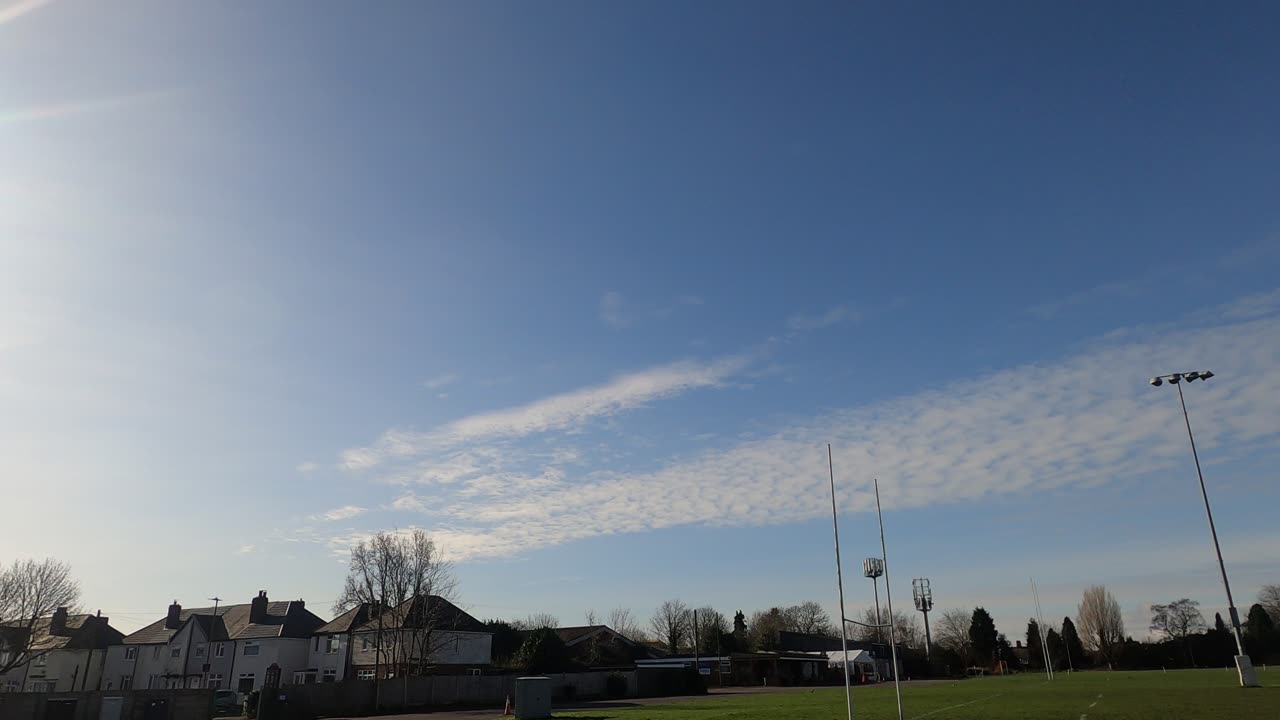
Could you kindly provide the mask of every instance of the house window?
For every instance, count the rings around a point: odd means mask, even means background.
[[[255,681],[255,677],[254,673],[241,673],[238,679],[237,691],[244,693],[253,692]]]
[[[243,656],[255,656],[259,655],[260,651],[260,646],[255,644],[246,643],[243,650]]]
[[[156,645],[153,649],[153,659],[159,659],[162,646]]]
[[[357,673],[357,680],[373,680],[375,674],[373,670],[359,670]]]
[[[338,653],[340,642],[339,636],[335,635],[331,635],[327,637],[326,650],[326,654],[334,654]]]
[[[322,675],[322,681],[328,683],[335,682],[336,678],[336,670],[332,668],[328,668],[323,670]]]
[[[181,646],[173,646],[170,651],[170,658],[179,658],[181,655],[181,650],[182,650]]]
[[[196,646],[195,653],[195,657],[200,658],[205,657],[206,647],[203,643]]]
[[[222,687],[223,677],[221,674],[211,674],[208,676],[207,687],[209,689],[219,689]]]
[[[32,682],[32,692],[54,692],[56,685],[56,680],[44,680]]]
[[[43,667],[47,666],[47,660],[48,662],[47,654],[41,654],[36,657],[34,664],[37,667]]]
[[[160,674],[151,674],[148,679],[148,689],[161,689],[163,685],[162,679]]]
[[[200,677],[193,677],[189,679],[188,689],[200,689]]]
[[[223,643],[218,643],[214,645],[214,655],[216,658],[220,658],[224,657],[225,649]]]
[[[120,678],[119,689],[123,690],[127,690],[131,689],[132,685],[132,679],[131,675],[122,675]]]
[[[137,655],[138,647],[127,647],[125,650],[125,660],[135,660]]]

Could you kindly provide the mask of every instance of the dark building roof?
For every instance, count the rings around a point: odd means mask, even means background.
[[[433,628],[473,632],[488,632],[487,628],[479,621],[446,599],[435,595],[411,598],[383,614],[381,618],[373,617],[363,624],[356,627],[353,632],[376,632],[380,627],[383,631],[404,628],[420,628],[429,626]]]
[[[313,634],[339,634],[346,633],[368,622],[373,617],[371,613],[374,603],[361,603],[329,622],[316,629]]]
[[[66,614],[64,609],[61,629],[54,627],[54,620],[52,616],[37,619],[29,630],[35,637],[29,648],[34,652],[43,652],[52,650],[101,649],[121,643],[125,635],[109,625],[109,618],[98,615],[80,614]],[[17,622],[0,626],[0,638],[8,645],[20,648],[25,647],[28,630],[25,623]]]
[[[251,622],[252,603],[218,606],[216,619],[213,608],[179,609],[177,628],[166,627],[167,616],[125,637],[124,644],[165,644],[188,622],[196,623],[212,641],[273,638],[277,637],[308,638],[317,627],[324,624],[323,620],[306,609],[303,600],[265,602],[265,617],[258,623]]]

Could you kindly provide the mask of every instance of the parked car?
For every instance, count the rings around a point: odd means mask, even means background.
[[[214,715],[219,716],[240,716],[242,712],[242,702],[240,696],[235,690],[224,689],[220,689],[215,691],[213,702]]]

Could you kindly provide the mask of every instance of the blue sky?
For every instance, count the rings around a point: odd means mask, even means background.
[[[840,3],[192,3],[5,0],[0,4],[0,479],[8,514],[0,529],[5,556],[53,555],[73,563],[87,601],[127,630],[158,617],[171,599],[303,597],[324,612],[340,589],[347,546],[375,529],[426,527],[457,564],[462,603],[483,618],[551,611],[567,624],[620,605],[643,617],[667,597],[732,613],[816,599],[835,612],[824,444],[834,444],[848,570],[878,548],[868,488],[881,479],[896,605],[907,606],[911,577],[930,576],[939,608],[988,606],[1009,636],[1022,636],[1034,574],[1049,618],[1072,612],[1085,585],[1105,582],[1121,599],[1132,635],[1145,634],[1147,604],[1186,596],[1224,606],[1175,396],[1144,384],[1153,374],[1211,366],[1220,377],[1188,389],[1238,605],[1280,575],[1275,466],[1280,456],[1280,100],[1274,91],[1276,9],[1266,4],[901,4],[894,7]],[[871,601],[861,579],[849,591],[850,614]]]

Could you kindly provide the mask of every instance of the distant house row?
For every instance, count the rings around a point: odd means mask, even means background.
[[[308,610],[302,600],[270,601],[263,590],[248,603],[189,609],[174,601],[164,617],[127,636],[109,626],[108,618],[97,615],[68,615],[65,608],[35,624],[29,660],[0,675],[0,692],[43,692],[175,688],[230,688],[245,693],[262,687],[268,668],[275,664],[281,670],[281,682],[297,684],[392,677],[413,667],[452,672],[478,672],[490,664],[492,636],[479,621],[444,598],[433,596],[413,597],[399,606],[378,611],[367,602],[328,622]],[[26,647],[25,628],[0,627],[0,655]]]

